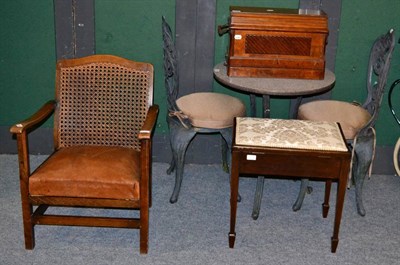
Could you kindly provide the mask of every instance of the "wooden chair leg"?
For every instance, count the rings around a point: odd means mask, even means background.
[[[22,201],[22,208],[23,222],[24,232],[25,248],[31,250],[34,248],[35,244],[34,228],[34,224],[32,222],[32,216],[33,210],[32,206],[29,202],[25,201],[28,199]]]
[[[148,252],[148,248],[149,228],[149,211],[148,207],[144,207],[144,209],[141,209],[140,218],[140,254],[147,254]]]

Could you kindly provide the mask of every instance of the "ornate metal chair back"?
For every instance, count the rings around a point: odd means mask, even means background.
[[[165,17],[162,17],[162,26],[163,44],[163,48],[165,81],[165,85],[167,94],[168,106],[169,111],[180,111],[176,104],[176,100],[178,95],[179,89],[178,85],[179,83],[178,66],[178,62],[176,49],[174,44],[174,40],[172,35],[172,31],[165,19]]]
[[[395,43],[394,30],[390,30],[387,34],[383,35],[376,40],[373,45],[371,49],[368,68],[367,85],[368,95],[366,100],[362,106],[370,113],[372,117],[368,124],[364,127],[365,129],[374,126],[377,119],[383,96],[385,87],[387,82],[387,77],[390,67],[390,62],[394,48]]]

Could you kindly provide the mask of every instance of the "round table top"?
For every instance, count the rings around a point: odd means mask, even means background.
[[[276,96],[298,96],[309,95],[327,91],[332,88],[335,82],[335,76],[333,72],[325,68],[325,75],[324,79],[320,80],[301,79],[279,78],[244,77],[231,77],[227,76],[227,71],[225,63],[220,63],[215,66],[213,71],[216,79],[223,84],[230,87],[238,90],[256,94]]]

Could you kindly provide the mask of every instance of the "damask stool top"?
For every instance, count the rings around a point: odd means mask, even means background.
[[[236,131],[235,144],[242,146],[250,146],[269,147],[291,149],[331,151],[348,152],[347,147],[338,124],[333,122],[327,122],[303,120],[294,120],[259,118],[242,117],[236,117]]]

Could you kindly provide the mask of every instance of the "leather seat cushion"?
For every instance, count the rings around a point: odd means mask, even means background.
[[[298,119],[305,120],[339,122],[342,128],[344,136],[348,140],[354,139],[359,130],[367,124],[371,117],[368,111],[360,106],[351,103],[333,100],[317,100],[319,101],[314,101],[303,104],[299,107],[298,114]]]
[[[242,101],[234,97],[225,94],[210,92],[200,92],[186,95],[178,99],[176,102],[178,106],[182,111],[182,112],[188,116],[192,125],[196,127],[217,129],[232,127],[234,117],[242,117],[246,115],[245,107]]]
[[[62,148],[55,153],[36,170],[29,179],[29,191],[31,195],[60,196],[92,198],[121,199],[139,199],[140,194],[139,189],[140,166],[139,165],[139,152],[129,148],[120,147],[88,146],[76,146],[74,147]]]

